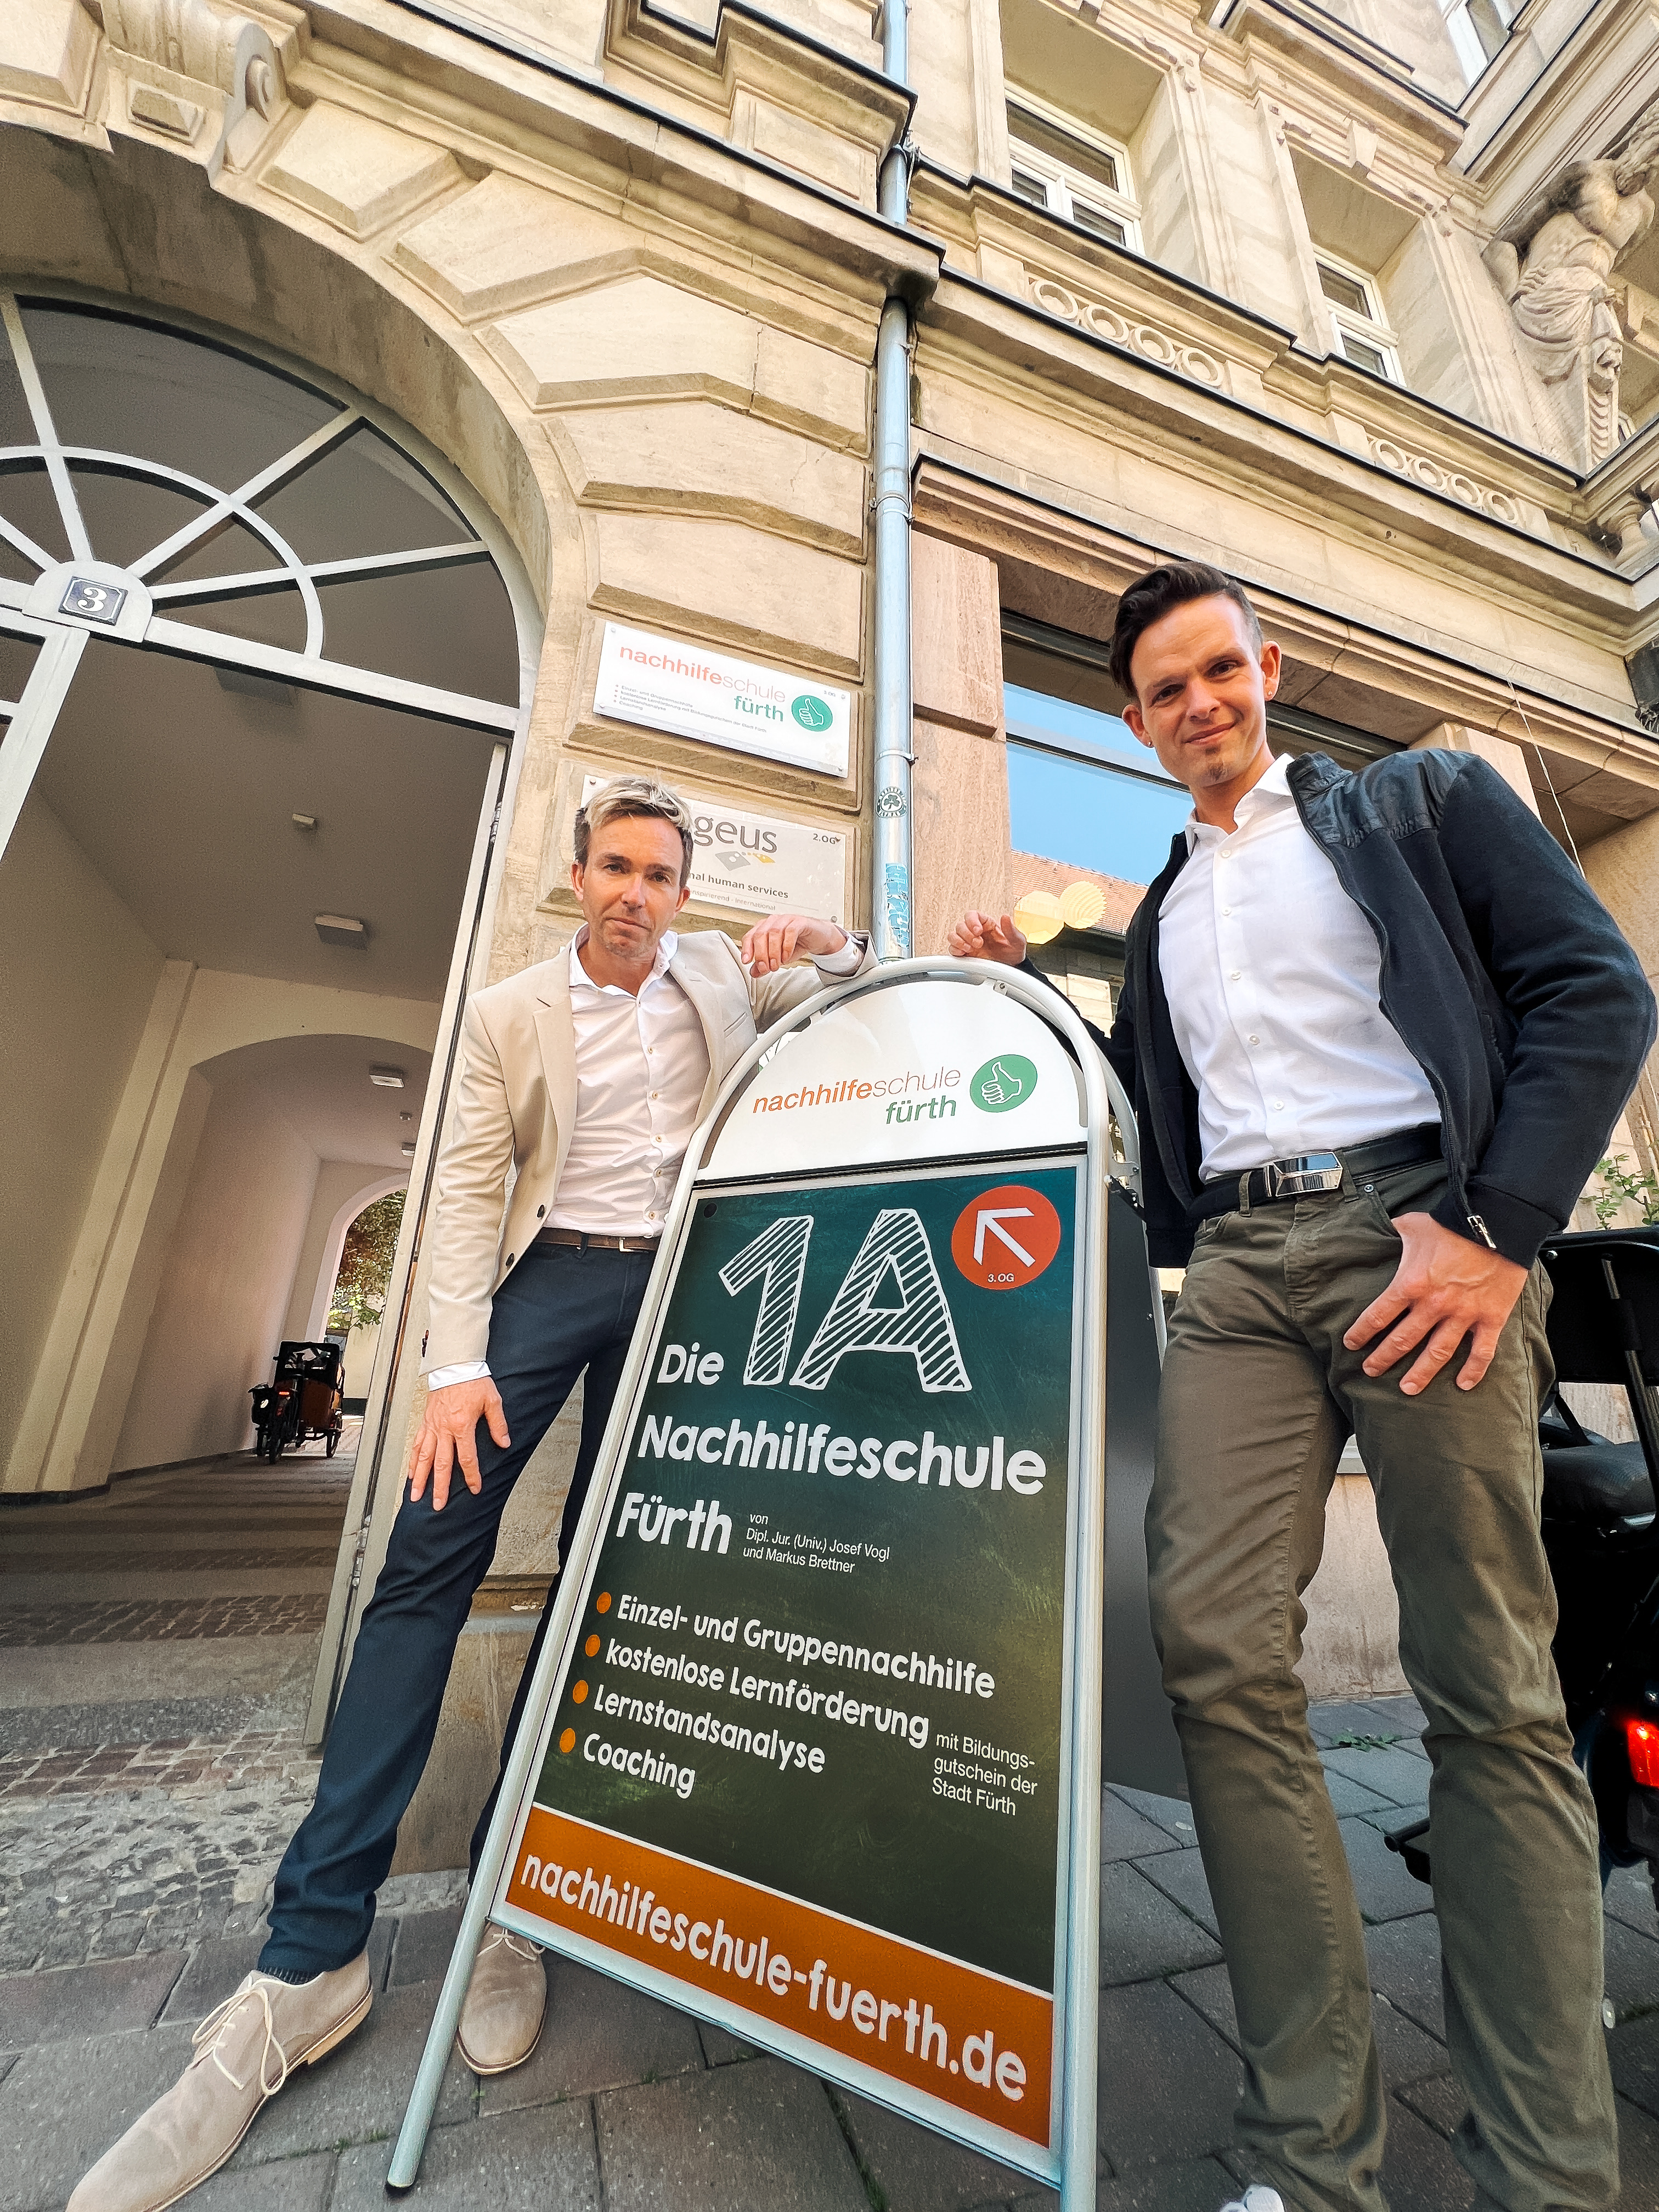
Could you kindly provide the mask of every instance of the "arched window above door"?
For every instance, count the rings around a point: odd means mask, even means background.
[[[0,294],[0,607],[300,683],[433,712],[471,702],[456,718],[478,727],[512,728],[524,674],[512,601],[489,546],[429,469],[368,404],[221,338],[81,301]]]

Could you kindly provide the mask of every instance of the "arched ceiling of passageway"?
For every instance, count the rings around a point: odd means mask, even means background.
[[[418,1126],[431,1065],[430,1054],[393,1042],[356,1036],[309,1035],[270,1039],[224,1054],[201,1064],[198,1071],[216,1088],[244,1082],[256,1085],[263,1099],[283,1116],[319,1158],[362,1163],[394,1174],[409,1167],[400,1148]],[[376,1087],[369,1076],[371,1066],[396,1066],[405,1073],[403,1091]]]
[[[487,739],[377,705],[309,692],[252,695],[226,689],[213,668],[94,641],[86,650],[33,787],[164,956],[238,973],[434,1001],[442,996],[490,752]],[[318,913],[367,919],[370,931],[363,951],[323,944],[314,927]],[[296,828],[295,812],[315,817],[316,830]]]

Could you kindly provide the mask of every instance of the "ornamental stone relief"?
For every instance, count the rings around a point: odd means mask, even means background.
[[[1494,488],[1482,485],[1464,471],[1413,451],[1389,436],[1367,433],[1372,457],[1388,470],[1426,489],[1454,497],[1470,508],[1485,513],[1501,522],[1516,526],[1522,522],[1521,509],[1510,495]]]
[[[1215,356],[1156,326],[1123,314],[1103,303],[1085,299],[1046,276],[1030,281],[1032,303],[1043,311],[1156,364],[1174,370],[1211,389],[1227,389],[1225,367]]]
[[[1650,230],[1656,212],[1650,186],[1659,161],[1659,102],[1654,102],[1636,119],[1620,150],[1597,160],[1571,163],[1534,199],[1519,220],[1489,244],[1483,258],[1510,308],[1523,357],[1535,374],[1546,402],[1543,427],[1559,456],[1585,474],[1607,459],[1629,431],[1620,415],[1618,396],[1625,343],[1616,292],[1608,282],[1620,261]]]

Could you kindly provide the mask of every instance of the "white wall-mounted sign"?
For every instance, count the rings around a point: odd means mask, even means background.
[[[842,832],[740,810],[692,792],[681,792],[692,808],[696,849],[689,881],[695,901],[758,915],[789,910],[842,924],[846,896],[846,835]],[[611,779],[591,775],[584,778],[580,797],[583,806]]]
[[[602,715],[824,773],[843,776],[848,770],[852,698],[847,690],[702,647],[607,622],[595,694],[595,712]]]
[[[1086,1133],[1078,1078],[1061,1042],[1048,1024],[988,981],[927,979],[865,993],[837,1004],[802,1030],[788,1032],[761,1064],[733,1104],[708,1158],[711,1175],[763,1174],[866,1164],[907,1150],[917,1158],[1079,1143]]]

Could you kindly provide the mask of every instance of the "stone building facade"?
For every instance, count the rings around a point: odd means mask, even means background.
[[[384,751],[349,800],[364,882],[405,851],[442,886],[443,940],[400,975],[362,893],[293,957],[251,939],[154,886],[201,872],[158,835],[126,890],[113,856],[101,878],[144,940],[96,1003],[52,961],[106,943],[93,881],[72,918],[45,844],[9,852],[0,899],[39,977],[19,1050],[80,1071],[60,1113],[22,1130],[40,1165],[5,1225],[27,1263],[27,1361],[0,1409],[4,1488],[66,1492],[204,1446],[133,1405],[191,1309],[180,1244],[227,1094],[296,1039],[368,1039],[419,1099],[394,1152],[307,1186],[268,1312],[304,1334],[318,1260],[352,1204],[404,1173],[411,1191],[313,1714],[319,1729],[392,1506],[422,1318],[417,1235],[464,992],[545,956],[570,933],[570,823],[586,777],[649,766],[694,793],[736,856],[699,886],[690,926],[741,929],[759,896],[738,830],[819,841],[814,897],[866,921],[878,817],[908,809],[913,948],[934,951],[955,908],[1022,902],[1077,998],[1108,1011],[1119,933],[1170,830],[1170,793],[1125,747],[1103,651],[1124,581],[1159,557],[1211,558],[1248,582],[1286,663],[1274,741],[1357,762],[1404,745],[1479,750],[1538,809],[1659,972],[1659,4],[1623,0],[912,0],[907,84],[886,75],[880,0],[0,0],[0,269],[21,430],[0,457],[0,649],[18,661],[0,781],[7,834],[46,806],[82,857],[121,842],[88,797],[135,669],[222,659],[199,705],[280,752],[283,700],[352,697],[455,743]],[[182,340],[328,402],[376,440],[374,489],[444,507],[370,551],[324,529],[284,573],[298,612],[289,642],[235,611],[281,596],[243,582],[222,593],[212,647],[179,635],[190,593],[159,522],[145,557],[30,520],[81,485],[145,477],[144,352]],[[713,742],[595,704],[608,625],[848,697],[846,759]],[[890,300],[908,313],[914,762],[909,793],[876,788],[872,455],[877,328]],[[218,468],[169,459],[198,543],[273,515],[252,434],[224,414]],[[41,428],[94,325],[121,439]],[[558,1437],[497,1564],[545,1583]],[[354,634],[343,585],[422,575],[424,599]],[[1659,1095],[1645,1085],[1620,1135],[1636,1167],[1659,1169]],[[67,734],[83,639],[108,694],[74,757]],[[216,1419],[229,1449],[250,1373],[227,1371]],[[317,822],[276,780],[270,803],[284,840]],[[116,619],[71,596],[76,581],[125,595]],[[496,1699],[489,1653],[454,1696]],[[270,481],[310,481],[297,444]],[[901,164],[908,219],[882,193]]]

